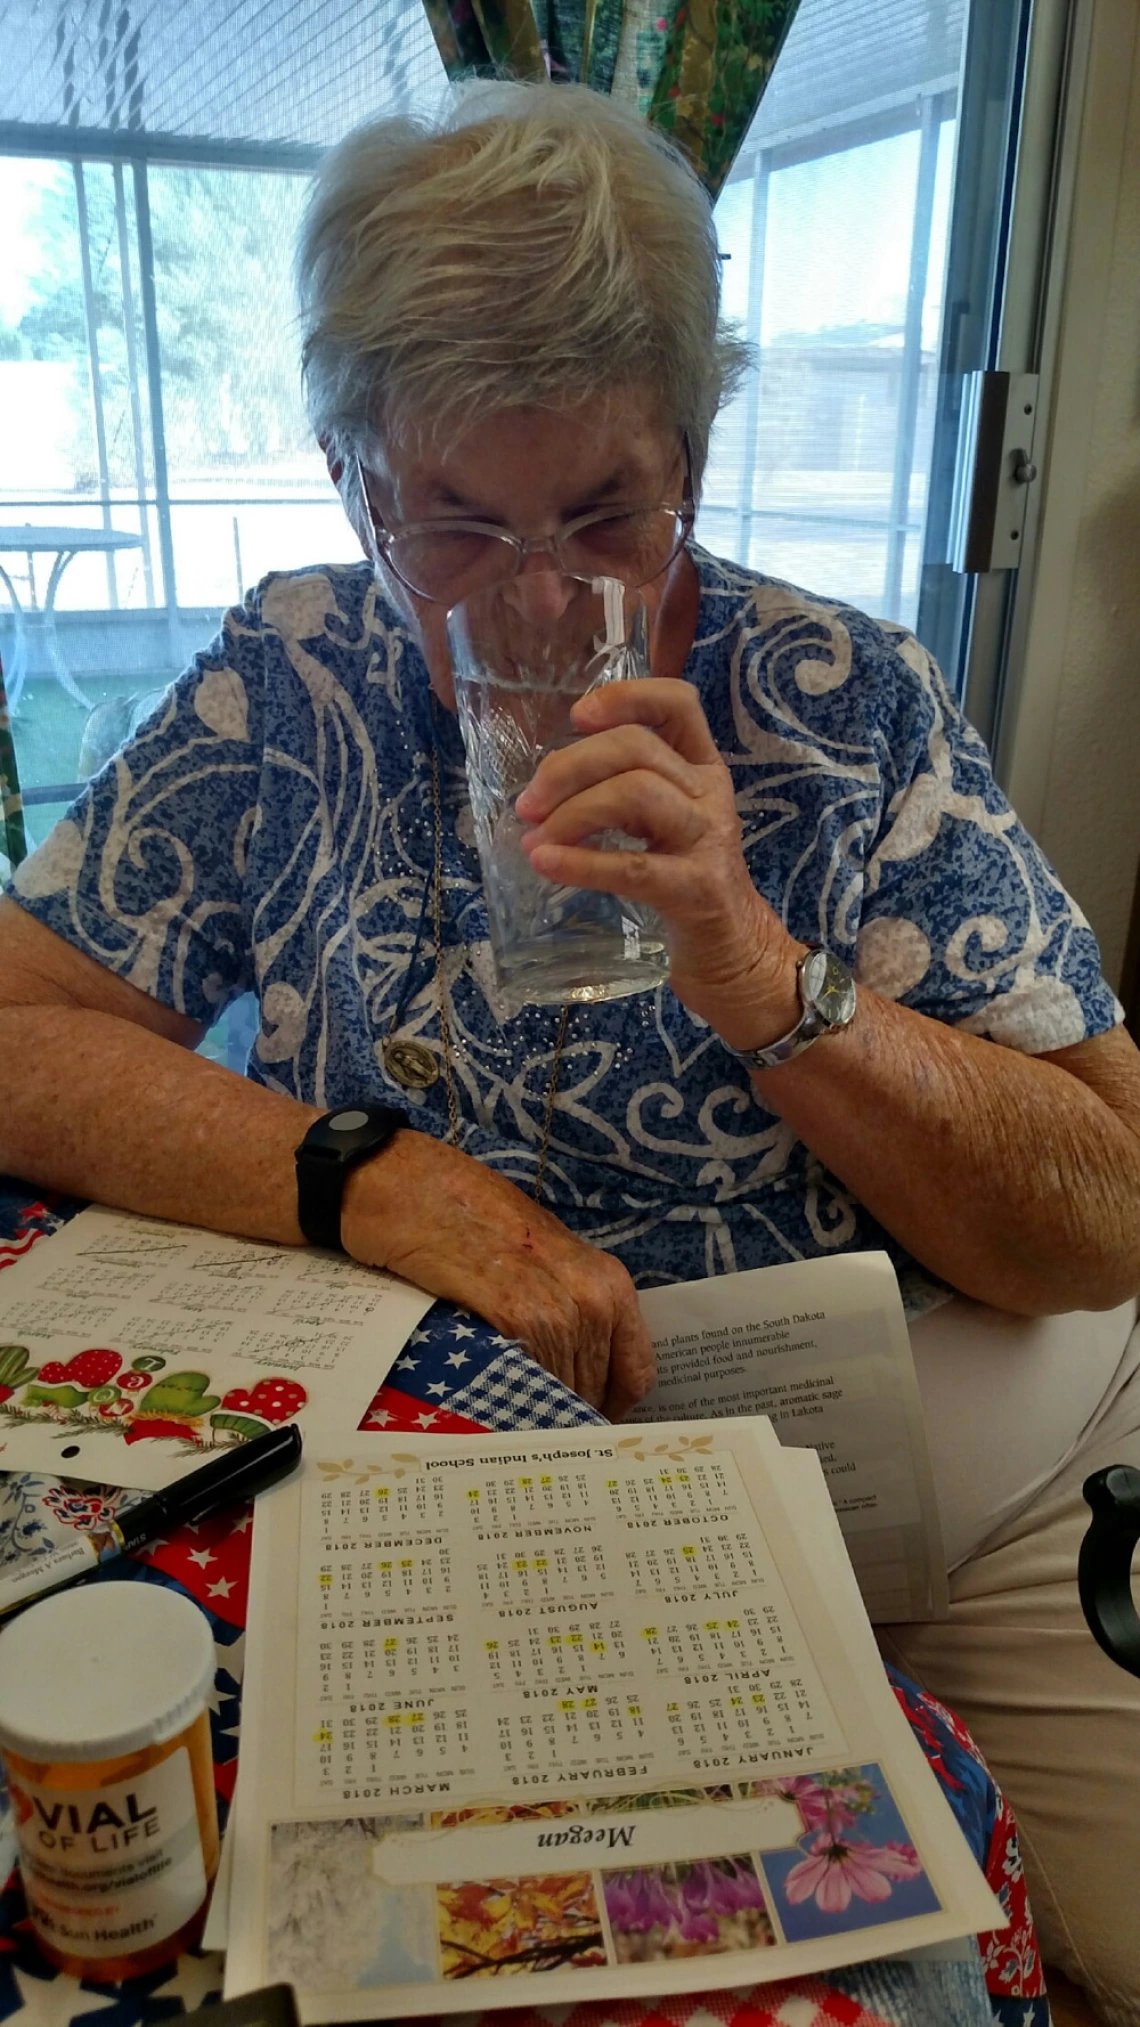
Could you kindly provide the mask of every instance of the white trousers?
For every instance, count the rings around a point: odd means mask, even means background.
[[[1140,1681],[1114,1665],[1092,1639],[1080,1610],[1076,1558],[1090,1515],[1080,1490],[1088,1474],[1114,1462],[1140,1467],[1140,1375],[1137,1371],[1125,1386],[1089,1440],[1027,1508],[987,1538],[950,1577],[951,1617],[941,1624],[879,1628],[883,1655],[952,1708],[968,1725],[1017,1817],[1031,1903],[1046,1963],[1056,1965],[1086,1990],[1113,2027],[1140,2027]]]

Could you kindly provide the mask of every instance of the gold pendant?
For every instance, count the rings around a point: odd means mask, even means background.
[[[403,1088],[411,1090],[427,1090],[439,1079],[440,1071],[437,1055],[430,1047],[414,1040],[396,1038],[383,1045],[383,1061],[388,1072]]]

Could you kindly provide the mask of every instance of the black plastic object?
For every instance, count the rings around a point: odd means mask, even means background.
[[[1131,1564],[1140,1536],[1140,1470],[1118,1464],[1101,1470],[1087,1478],[1082,1489],[1093,1516],[1080,1548],[1078,1567],[1079,1598],[1089,1627],[1102,1649],[1121,1667],[1140,1677],[1140,1619],[1132,1593]]]
[[[223,1507],[251,1498],[289,1473],[302,1455],[302,1434],[294,1422],[224,1450],[209,1463],[157,1494],[151,1495],[119,1516],[117,1530],[123,1551],[130,1552],[184,1524],[195,1525]]]
[[[293,1987],[285,1982],[253,1991],[240,1997],[201,2008],[184,2017],[198,2023],[198,2027],[300,2027],[300,2019]]]

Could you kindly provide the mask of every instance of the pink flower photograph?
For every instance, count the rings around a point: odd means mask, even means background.
[[[795,1803],[804,1831],[793,1848],[764,1853],[761,1862],[773,1905],[788,1942],[815,1939],[939,1910],[939,1902],[879,1766],[872,1765],[752,1784],[751,1793],[778,1796]]]

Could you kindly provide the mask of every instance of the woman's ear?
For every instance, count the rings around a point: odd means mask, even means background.
[[[336,452],[330,440],[326,435],[318,439],[320,447],[325,456],[330,479],[339,492],[341,480],[344,472],[344,460]]]
[[[666,573],[657,601],[646,600],[650,605],[650,651],[651,671],[654,676],[681,678],[696,634],[700,607],[700,578],[688,549],[682,549]]]
[[[337,491],[351,527],[359,543],[365,560],[374,564],[375,560],[369,541],[353,510],[356,488],[346,489],[343,482],[346,470],[345,460],[335,449],[329,437],[323,436],[318,439],[319,445],[325,456],[330,480]]]

